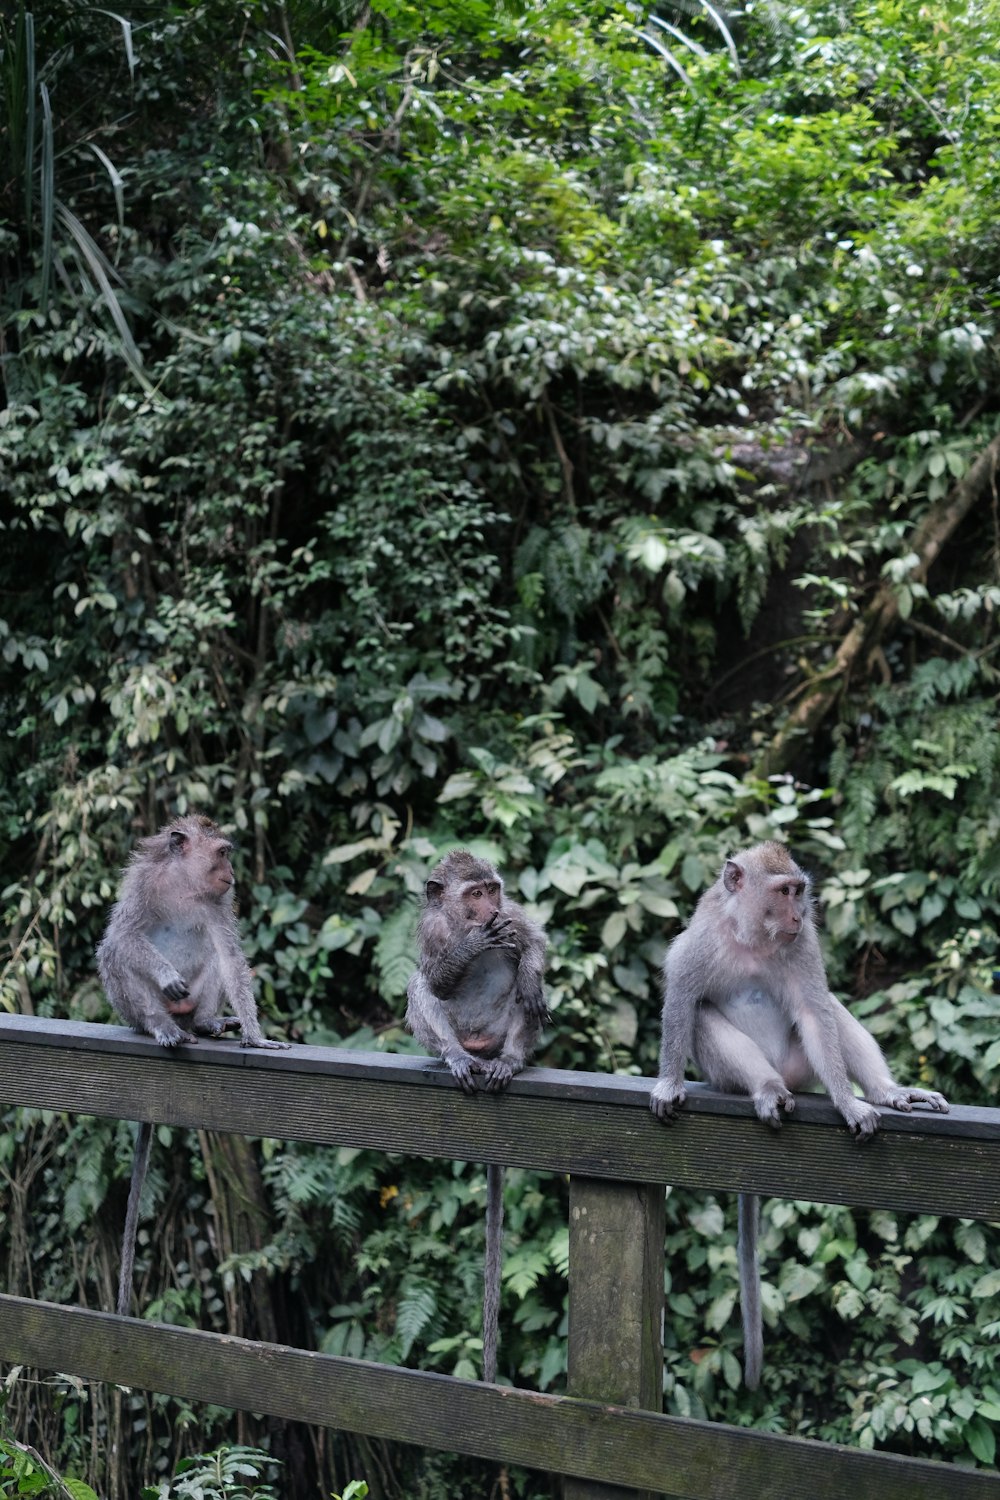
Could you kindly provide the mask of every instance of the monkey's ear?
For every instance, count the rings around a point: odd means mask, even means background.
[[[173,829],[170,834],[170,848],[172,853],[183,853],[185,847],[187,843],[187,836],[181,830]]]
[[[724,866],[723,875],[724,886],[728,892],[734,893],[741,888],[745,880],[745,873],[742,866],[730,858]]]
[[[441,904],[444,893],[444,883],[434,879],[426,881],[425,892],[427,900],[429,904]]]

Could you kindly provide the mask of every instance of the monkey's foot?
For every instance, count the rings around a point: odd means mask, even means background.
[[[290,1050],[291,1044],[287,1041],[266,1038],[262,1036],[254,1040],[241,1040],[241,1046],[263,1050]]]
[[[507,1063],[499,1059],[495,1059],[487,1062],[481,1066],[481,1088],[485,1091],[500,1091],[508,1085],[514,1073],[514,1069]]]
[[[661,1079],[653,1087],[650,1097],[650,1107],[653,1114],[662,1123],[671,1125],[676,1117],[676,1113],[686,1100],[686,1091],[682,1085],[675,1085]]]
[[[949,1106],[944,1096],[937,1092],[917,1089],[897,1088],[888,1092],[881,1102],[894,1109],[906,1112],[911,1112],[913,1104],[923,1104],[935,1111],[948,1112]]]
[[[780,1128],[782,1121],[782,1112],[789,1114],[793,1112],[795,1107],[795,1097],[782,1084],[776,1082],[765,1084],[756,1091],[753,1096],[754,1107],[759,1119],[773,1128]]]
[[[151,1033],[155,1041],[160,1045],[166,1047],[172,1047],[180,1045],[192,1045],[197,1044],[197,1038],[190,1032],[176,1026],[169,1028],[164,1026],[155,1028]]]
[[[231,1024],[227,1018],[217,1018],[208,1022],[196,1024],[194,1028],[198,1035],[214,1039],[221,1037]]]
[[[878,1110],[858,1099],[853,1099],[845,1106],[838,1106],[847,1124],[860,1143],[870,1140],[878,1129],[880,1121]]]

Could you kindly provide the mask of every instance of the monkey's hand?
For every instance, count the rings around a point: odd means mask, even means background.
[[[514,938],[511,919],[496,911],[486,922],[470,930],[470,936],[475,936],[478,951],[493,949],[517,950],[517,944]]]
[[[650,1108],[656,1118],[663,1123],[671,1125],[676,1117],[676,1112],[684,1103],[687,1096],[683,1084],[676,1084],[666,1079],[660,1079],[653,1087],[650,1098]]]
[[[910,1112],[914,1103],[923,1104],[935,1111],[948,1112],[949,1106],[944,1096],[935,1091],[896,1087],[888,1093],[881,1102],[894,1109],[906,1112]]]
[[[759,1119],[773,1128],[780,1128],[782,1121],[782,1112],[791,1113],[795,1107],[795,1098],[782,1084],[769,1082],[758,1089],[753,1096],[754,1107]]]
[[[188,985],[180,975],[176,976],[161,987],[165,996],[172,1001],[180,1001],[186,998],[190,993]]]
[[[507,1087],[516,1070],[507,1062],[499,1058],[482,1063],[480,1071],[482,1080],[480,1086],[485,1091],[500,1091]]]
[[[519,986],[516,995],[517,1003],[523,1005],[524,1018],[530,1023],[543,1026],[549,1022],[551,1018],[545,997],[544,991],[540,981],[526,985],[523,991]]]

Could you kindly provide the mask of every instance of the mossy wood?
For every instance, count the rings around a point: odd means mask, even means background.
[[[595,1180],[574,1176],[570,1180],[568,1384],[569,1395],[659,1412],[662,1406],[663,1362],[661,1330],[664,1306],[664,1276],[665,1196],[662,1187]],[[625,1500],[634,1492],[568,1477],[564,1483],[563,1500]],[[652,1500],[655,1491],[644,1491],[639,1500]]]
[[[463,1096],[444,1067],[425,1058],[302,1046],[281,1054],[242,1049],[236,1041],[204,1042],[169,1052],[122,1027],[0,1015],[0,1099],[13,1104],[336,1145],[364,1146],[416,1155],[520,1166],[590,1178],[735,1191],[877,1208],[1000,1220],[1000,1111],[956,1106],[948,1115],[882,1113],[882,1128],[870,1144],[859,1146],[825,1097],[800,1097],[793,1117],[778,1131],[764,1129],[748,1101],[694,1085],[680,1119],[670,1128],[656,1122],[647,1107],[651,1080],[530,1068],[504,1094]]]
[[[648,1413],[621,1407],[482,1384],[231,1337],[0,1295],[0,1358],[179,1395],[190,1399],[409,1442],[570,1475],[697,1500],[728,1500],[808,1493],[810,1500],[840,1500],[849,1495],[877,1495],[880,1500],[997,1500],[1000,1479],[991,1474]]]
[[[638,1492],[710,1500],[809,1491],[813,1500],[871,1493],[883,1500],[1000,1500],[1000,1477],[989,1473],[670,1417],[637,1408],[660,1405],[663,1182],[1000,1219],[1000,1110],[957,1109],[947,1116],[884,1116],[884,1128],[872,1144],[860,1150],[824,1099],[802,1099],[794,1119],[774,1134],[757,1123],[748,1102],[695,1086],[683,1118],[669,1130],[654,1121],[648,1109],[649,1080],[529,1069],[501,1096],[462,1097],[446,1071],[420,1058],[301,1047],[285,1054],[248,1051],[229,1041],[170,1051],[119,1027],[0,1016],[0,1100],[61,1111],[531,1167],[571,1175],[569,1397],[547,1396],[73,1308],[0,1295],[0,1360],[169,1393],[175,1396],[565,1474],[571,1500],[612,1500]]]

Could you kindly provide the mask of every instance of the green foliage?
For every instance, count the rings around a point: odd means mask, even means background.
[[[38,1500],[100,1500],[94,1490],[81,1479],[60,1475],[34,1447],[18,1441],[11,1430],[7,1412],[9,1394],[21,1375],[21,1367],[15,1366],[6,1375],[0,1397],[0,1494],[7,1496],[31,1496]]]
[[[445,848],[468,843],[502,865],[511,890],[548,929],[551,1020],[539,1059],[557,1067],[654,1071],[662,952],[731,847],[782,836],[818,877],[831,981],[879,1037],[897,1072],[972,1103],[996,1096],[998,823],[996,520],[986,491],[925,572],[916,527],[951,496],[997,430],[997,18],[995,7],[855,0],[732,16],[732,33],[688,7],[650,17],[574,0],[525,5],[242,3],[163,7],[141,23],[63,0],[1,22],[0,251],[5,406],[0,411],[0,825],[6,946],[0,958],[0,1005],[47,1015],[107,1019],[91,956],[130,843],[176,810],[211,810],[237,837],[243,931],[267,1018],[297,1041],[412,1049],[401,1022],[422,879]],[[732,1213],[712,1197],[670,1193],[666,1402],[676,1412],[989,1465],[998,1419],[996,1228],[774,1203],[765,1212],[767,1363],[760,1396],[741,1390]],[[263,1141],[253,1242],[227,1234],[224,1175],[206,1137],[167,1131],[150,1173],[138,1254],[146,1314],[197,1326],[278,1331],[291,1342],[471,1377],[479,1370],[483,1182],[478,1169]],[[9,1201],[0,1233],[14,1291],[106,1306],[132,1143],[127,1125],[8,1111],[0,1152]],[[108,1401],[59,1379],[10,1391],[11,1434],[41,1420],[46,1452],[99,1489],[115,1452],[121,1494],[282,1482],[232,1437],[228,1416],[130,1392],[125,1436]],[[563,1388],[567,1231],[563,1186],[526,1171],[508,1174],[501,1377],[546,1391]],[[750,772],[796,696],[820,684],[841,639],[881,583],[891,585],[899,619],[784,779]],[[449,1457],[405,1455],[384,1466],[406,1493],[450,1496],[470,1486]],[[323,1492],[368,1469],[371,1453],[338,1436],[313,1463]],[[543,1481],[511,1472],[510,1493],[541,1500]]]
[[[235,1445],[220,1448],[212,1453],[180,1461],[174,1482],[142,1489],[142,1500],[277,1500],[278,1491],[264,1478],[267,1474],[273,1476],[277,1466],[267,1453],[251,1447]]]

